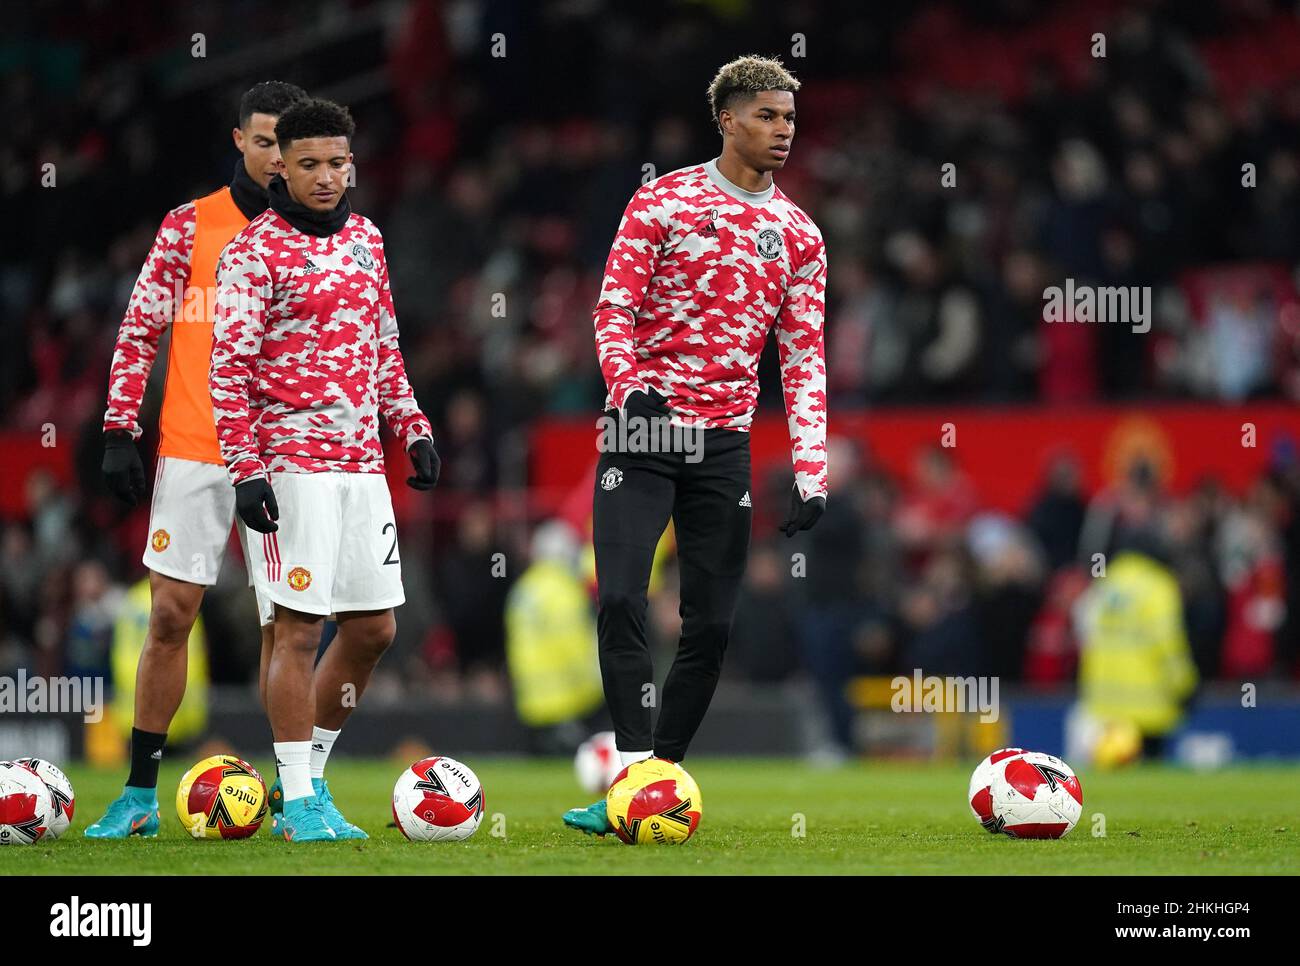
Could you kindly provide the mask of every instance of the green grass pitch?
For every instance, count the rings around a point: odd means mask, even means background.
[[[1250,766],[1209,773],[1150,766],[1083,776],[1084,815],[1078,827],[1062,841],[1018,841],[984,832],[964,805],[969,768],[915,763],[863,763],[828,772],[787,761],[700,759],[687,763],[703,790],[703,821],[696,836],[681,848],[625,847],[612,836],[600,840],[565,829],[558,818],[565,809],[591,800],[577,788],[569,762],[489,758],[469,762],[485,785],[487,809],[482,827],[466,843],[408,843],[390,823],[390,791],[402,765],[392,762],[338,758],[328,768],[331,787],[343,812],[373,836],[368,842],[291,845],[269,835],[269,823],[250,840],[194,841],[183,831],[174,811],[174,791],[185,763],[165,764],[161,778],[162,833],[155,840],[87,841],[80,833],[118,792],[124,773],[69,767],[78,798],[74,826],[59,841],[0,850],[0,874],[618,874],[1173,874],[1297,874],[1300,870],[1299,766]],[[1105,836],[1092,834],[1099,815],[1104,816]]]

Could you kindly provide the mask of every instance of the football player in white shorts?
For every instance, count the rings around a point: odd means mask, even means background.
[[[283,797],[276,829],[292,843],[366,836],[339,813],[324,782],[312,774],[313,732],[342,721],[396,632],[393,608],[404,602],[396,527],[379,436],[380,415],[402,443],[416,472],[407,484],[424,491],[435,485],[439,467],[429,423],[415,401],[400,352],[382,237],[370,220],[352,213],[345,195],[353,122],[346,109],[329,101],[311,100],[292,105],[276,124],[284,174],[269,185],[270,208],[237,236],[223,252],[218,278],[210,381],[219,444],[235,494],[237,513],[246,525],[251,572],[258,593],[274,606],[274,641],[267,673],[266,700]],[[312,673],[324,619],[335,613],[341,632],[369,645],[336,657],[332,646]]]
[[[134,507],[145,493],[145,471],[135,441],[140,437],[139,410],[163,333],[171,331],[166,385],[160,416],[160,442],[143,563],[149,570],[151,605],[148,631],[137,669],[130,771],[123,793],[84,834],[91,838],[153,837],[159,830],[156,780],[168,729],[185,693],[188,643],[206,588],[216,584],[234,520],[235,502],[221,458],[207,386],[217,257],[229,240],[268,205],[266,189],[280,159],[273,127],[282,111],[307,93],[294,85],[272,81],[256,85],[243,94],[233,140],[241,155],[229,186],[173,209],[164,219],[132,293],[118,336],[109,379],[103,470],[110,491]],[[263,652],[269,655],[270,627],[263,630]],[[269,605],[258,607],[269,625]]]

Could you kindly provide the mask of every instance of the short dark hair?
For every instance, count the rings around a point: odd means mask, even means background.
[[[719,115],[722,110],[732,108],[738,101],[751,98],[761,91],[778,90],[794,93],[800,89],[800,83],[783,65],[779,59],[762,57],[758,55],[748,55],[736,59],[722,66],[710,84],[708,92],[710,108],[715,124],[720,127]]]
[[[281,114],[275,128],[276,137],[282,151],[294,140],[322,137],[345,137],[350,141],[355,131],[355,124],[347,107],[326,99],[310,98],[295,103]]]
[[[307,92],[294,84],[278,81],[266,81],[257,84],[247,90],[241,97],[239,108],[239,127],[246,127],[253,114],[260,113],[278,117],[295,102],[309,98]]]

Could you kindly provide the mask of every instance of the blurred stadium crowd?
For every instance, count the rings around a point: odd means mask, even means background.
[[[228,140],[238,94],[254,80],[281,78],[349,104],[358,122],[355,207],[385,231],[406,362],[445,461],[435,515],[418,511],[404,531],[407,604],[386,686],[504,697],[509,577],[491,576],[492,554],[528,559],[527,429],[542,416],[595,413],[603,396],[589,318],[621,207],[643,178],[716,155],[703,91],[717,66],[738,52],[785,53],[795,33],[806,37],[807,57],[784,57],[803,82],[793,160],[779,183],[822,227],[830,254],[828,351],[832,414],[854,406],[984,401],[1033,405],[1160,398],[1234,401],[1300,397],[1300,314],[1286,301],[1300,257],[1300,18],[1284,3],[847,3],[710,2],[658,4],[485,2],[156,4],[128,1],[30,5],[11,11],[0,52],[7,137],[0,146],[0,190],[11,229],[0,240],[0,428],[36,432],[50,422],[77,448],[73,486],[38,473],[27,482],[26,515],[4,521],[0,542],[0,674],[19,666],[74,672],[104,668],[117,600],[140,575],[145,522],[113,505],[99,483],[99,425],[116,325],[157,224],[168,208],[225,182],[234,156]],[[1203,678],[1295,673],[1300,588],[1300,472],[1290,451],[1243,496],[1206,484],[1192,493],[1168,493],[1141,463],[1114,490],[1085,494],[1070,458],[1062,457],[1021,519],[984,512],[945,451],[918,452],[913,479],[893,479],[843,439],[834,444],[832,500],[808,552],[838,561],[834,581],[792,582],[785,548],[756,537],[729,675],[771,681],[808,671],[823,688],[837,735],[845,736],[844,678],[914,667],[1045,684],[1071,681],[1079,647],[1070,608],[1088,583],[1088,554],[1136,541],[1179,579],[1191,651]],[[1153,286],[1154,328],[1044,325],[1043,289],[1067,277],[1093,284]],[[235,554],[205,611],[215,681],[247,682],[256,663],[256,627]],[[1207,265],[1270,266],[1283,279],[1229,299],[1197,301],[1188,278]],[[654,598],[658,636],[670,647],[676,606],[669,578]],[[763,407],[780,410],[775,359],[765,357]],[[145,412],[146,450],[154,444],[161,365]],[[1254,164],[1258,187],[1243,190],[1243,162]],[[955,164],[956,187],[940,187],[943,164]],[[1091,56],[1096,31],[1106,34],[1106,57]],[[37,186],[50,162],[58,185]],[[773,479],[776,507],[789,480]]]

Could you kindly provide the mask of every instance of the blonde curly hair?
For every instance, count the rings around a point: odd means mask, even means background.
[[[722,110],[729,109],[737,96],[746,98],[760,92],[774,90],[787,91],[793,93],[799,90],[801,84],[784,66],[779,59],[747,54],[722,66],[709,85],[708,93],[711,112],[715,123],[721,131],[719,115]]]

